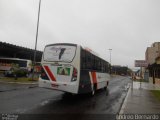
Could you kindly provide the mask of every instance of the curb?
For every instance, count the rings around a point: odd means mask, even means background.
[[[18,89],[10,89],[6,90],[0,90],[0,92],[5,92],[17,90]]]
[[[11,88],[13,89],[0,90],[0,93],[3,92],[13,91],[18,90],[24,90],[22,89],[24,88]],[[23,89],[29,89],[35,88],[39,86],[37,85],[33,85],[35,86],[29,86],[25,88]]]
[[[124,114],[124,110],[127,104],[127,99],[128,101],[129,94],[131,91],[131,85],[124,100],[122,104],[121,108],[119,112],[119,114]]]
[[[38,84],[38,82],[34,83],[28,83],[16,82],[6,82],[0,81],[0,83],[6,83],[11,84],[15,84],[28,85],[34,85]]]

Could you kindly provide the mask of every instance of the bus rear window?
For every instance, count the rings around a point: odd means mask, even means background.
[[[76,46],[62,45],[49,45],[51,46],[46,46],[44,52],[44,61],[57,61],[68,62],[72,62],[74,58],[76,51]]]

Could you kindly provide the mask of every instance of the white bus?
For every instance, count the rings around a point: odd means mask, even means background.
[[[10,58],[0,57],[0,71],[7,71],[11,70],[14,66],[15,65],[16,65],[21,68],[28,69],[26,70],[30,71],[32,66],[32,61],[30,60],[24,59],[14,58]]]
[[[54,44],[46,45],[46,46],[44,50],[41,63],[42,67],[42,71],[39,80],[39,87],[49,88],[51,89],[58,90],[74,94],[89,93],[93,95],[97,89],[106,88],[109,82],[110,76],[109,72],[110,64],[101,58],[95,55],[90,51],[87,49],[83,48],[79,45],[75,44],[63,43],[56,43],[58,44]]]

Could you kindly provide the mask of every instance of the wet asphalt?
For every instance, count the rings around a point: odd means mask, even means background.
[[[83,119],[83,115],[89,115],[86,117],[98,118],[101,116],[106,115],[111,115],[113,120],[113,115],[114,115],[118,114],[121,108],[121,106],[124,100],[128,90],[128,89],[127,85],[132,82],[131,81],[129,77],[119,76],[115,77],[112,77],[112,78],[109,83],[107,90],[101,89],[103,90],[98,90],[95,95],[91,97],[87,94],[81,95],[71,95],[58,91],[40,88],[36,86],[32,87],[22,87],[18,87],[18,89],[13,88],[13,90],[0,91],[0,113],[3,114],[17,114],[24,115],[22,118],[25,116],[33,115],[37,115],[38,116],[43,114],[52,115],[51,117],[58,114],[61,118],[68,117],[64,115],[70,115],[75,114],[75,118],[74,116],[71,117],[78,119]],[[6,84],[4,86],[1,82],[0,85],[4,87]],[[107,117],[105,116],[102,118]],[[79,116],[76,115],[79,114]],[[95,115],[94,117],[92,116]]]

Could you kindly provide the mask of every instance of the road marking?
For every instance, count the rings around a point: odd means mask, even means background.
[[[129,95],[131,91],[131,87],[128,83],[129,89],[125,98],[121,107],[119,114],[124,114],[124,110],[127,104],[127,102]]]

